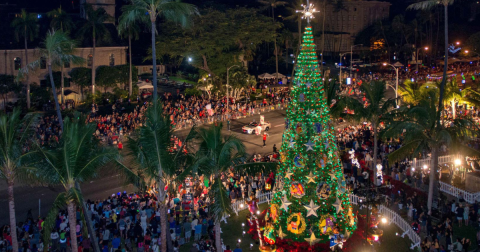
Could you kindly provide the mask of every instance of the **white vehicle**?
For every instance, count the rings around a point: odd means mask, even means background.
[[[265,123],[265,122],[261,124],[256,122],[251,122],[251,123],[247,125],[242,127],[242,131],[243,133],[250,134],[255,133],[255,129],[260,126],[261,130],[264,131],[268,131],[272,125],[268,122]]]

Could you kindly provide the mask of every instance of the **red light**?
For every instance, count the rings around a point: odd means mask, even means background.
[[[412,65],[408,64],[408,68],[409,67]]]
[[[359,69],[357,69],[357,72],[359,72]]]

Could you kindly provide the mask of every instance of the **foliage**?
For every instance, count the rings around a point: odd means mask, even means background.
[[[277,23],[272,23],[271,19],[259,14],[256,10],[242,7],[223,11],[208,9],[202,11],[202,15],[194,17],[193,21],[196,25],[183,30],[179,29],[173,24],[166,25],[162,27],[162,32],[165,36],[160,37],[156,49],[158,57],[167,56],[171,58],[182,57],[188,57],[192,58],[192,65],[206,73],[217,76],[225,76],[227,66],[240,63],[240,57],[243,56],[249,60],[249,55],[253,55],[258,46],[265,42],[274,42],[274,36],[273,31],[281,26]]]
[[[15,82],[15,76],[11,75],[0,74],[0,94],[5,101],[7,94],[11,93],[11,92],[19,94],[22,89],[22,85],[18,84],[20,83]]]
[[[67,32],[67,33],[72,30],[75,26],[69,14],[60,6],[60,7],[51,11],[47,13],[48,17],[52,20],[50,24],[51,28],[61,30]]]
[[[104,92],[106,92],[108,88],[112,88],[116,86],[117,82],[118,72],[116,68],[109,66],[99,66],[96,70],[96,79],[95,81],[98,86],[104,88]]]
[[[86,38],[93,38],[94,40],[107,42],[111,38],[109,30],[105,27],[105,22],[110,21],[114,18],[109,16],[103,8],[93,8],[93,6],[89,4],[85,4],[85,9],[87,18],[83,20],[83,24],[80,28],[77,34],[83,39]]]
[[[81,67],[76,67],[78,68],[73,68],[70,73],[71,79],[75,84],[83,88],[84,88],[88,87],[91,83],[91,68]]]
[[[59,71],[55,71],[51,74],[53,75],[54,83],[56,88],[60,88],[61,84],[61,72]],[[45,77],[47,84],[47,85],[51,86],[50,79],[48,74],[46,74]],[[64,81],[67,82],[70,80],[68,78],[64,76]]]
[[[118,65],[114,66],[112,70],[116,71],[116,79],[115,77],[116,82],[125,86],[128,86],[129,80],[129,66],[130,65],[127,64],[123,65]],[[136,86],[136,83],[138,79],[138,70],[136,67],[132,67],[132,80],[133,86]]]
[[[15,31],[15,37],[18,42],[22,36],[25,40],[27,40],[33,41],[33,39],[37,36],[38,32],[37,19],[38,21],[36,14],[32,13],[27,13],[25,9],[22,9],[20,14],[14,18],[14,19],[11,24]]]
[[[203,92],[195,87],[191,87],[193,88],[189,88],[185,89],[185,95],[190,96],[201,96],[202,93]]]
[[[472,34],[467,40],[465,43],[465,46],[471,51],[475,52],[479,52],[480,50],[480,32],[479,32]]]
[[[425,97],[426,91],[422,85],[416,82],[413,82],[409,80],[406,80],[403,84],[403,86],[399,85],[398,95],[401,96],[402,100],[408,104],[415,105],[417,104]],[[430,86],[432,86],[431,83]]]

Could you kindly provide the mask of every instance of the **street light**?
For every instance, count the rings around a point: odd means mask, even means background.
[[[398,109],[398,84],[399,76],[398,71],[400,66],[401,67],[404,65],[398,62],[394,64],[393,65],[389,63],[383,63],[384,66],[388,66],[387,65],[391,66],[395,69],[396,73],[396,85],[394,89],[395,90],[396,106]]]
[[[470,52],[467,50],[464,51],[466,55],[467,54]]]
[[[352,68],[353,52],[353,47],[359,46],[363,46],[363,44],[359,44],[355,45],[352,45],[351,48],[350,55],[351,53],[350,68],[350,78],[352,78]]]
[[[457,46],[461,44],[460,43],[458,40],[456,43]]]
[[[343,56],[349,53],[350,53],[352,52],[347,52],[345,53],[341,54],[343,53],[338,54],[340,55],[340,60],[339,64],[340,72],[339,78],[340,80],[340,86],[342,83],[342,60]]]
[[[229,98],[228,96],[229,92],[228,94],[229,78],[229,70],[234,67],[239,67],[239,65],[233,65],[228,68],[227,69],[227,78],[226,93],[227,93],[226,96],[227,99],[226,104],[227,120],[228,130],[230,130],[228,121],[229,119],[229,112],[228,108]]]
[[[381,220],[382,223],[385,224],[387,223],[387,219],[384,217],[382,217]]]

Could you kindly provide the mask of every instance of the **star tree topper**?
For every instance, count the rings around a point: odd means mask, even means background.
[[[319,12],[319,11],[315,9],[313,4],[309,3],[309,0],[307,0],[307,4],[305,5],[302,4],[303,10],[296,10],[296,13],[302,13],[302,19],[307,19],[307,22],[310,23],[310,19],[313,19],[314,17],[313,13]]]

